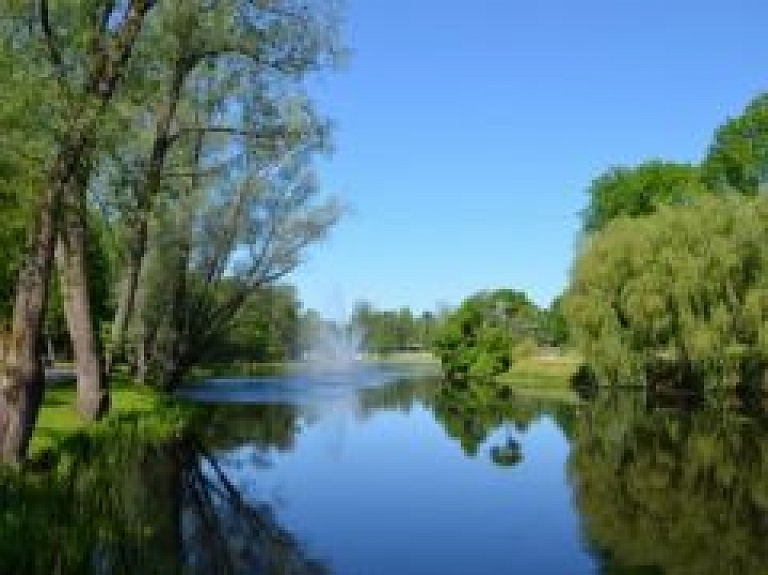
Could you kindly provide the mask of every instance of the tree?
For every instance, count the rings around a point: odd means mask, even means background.
[[[754,98],[747,106],[741,115],[729,119],[717,129],[702,167],[705,180],[714,188],[749,195],[765,193],[768,182],[768,93],[763,93]]]
[[[220,341],[214,342],[212,346],[205,350],[202,360],[216,362],[231,361],[264,362],[286,361],[297,357],[299,348],[299,306],[295,289],[290,286],[266,286],[250,296],[232,320],[231,327]],[[227,290],[227,284],[223,283],[219,289]]]
[[[495,291],[478,293],[466,299],[456,311],[450,314],[437,331],[434,342],[435,349],[441,361],[444,373],[449,379],[462,380],[469,378],[476,379],[487,379],[507,370],[511,365],[513,344],[528,336],[533,336],[537,329],[538,311],[523,292],[507,289],[500,289]]]
[[[172,6],[151,26],[152,42],[143,44],[146,52],[139,57],[148,60],[157,71],[150,82],[145,81],[145,66],[136,66],[137,84],[147,102],[139,109],[135,123],[141,145],[131,142],[106,168],[114,189],[125,188],[125,193],[106,200],[117,204],[116,222],[122,233],[122,281],[107,353],[108,366],[122,353],[125,331],[133,316],[140,274],[147,253],[151,221],[159,209],[168,209],[167,194],[178,194],[179,187],[210,185],[209,177],[215,169],[209,161],[205,169],[185,162],[184,155],[198,139],[205,148],[216,147],[229,158],[217,169],[237,171],[242,154],[230,152],[250,148],[272,153],[272,161],[278,163],[280,154],[317,138],[328,126],[314,114],[299,89],[306,74],[332,66],[339,52],[336,8],[333,2],[279,0],[259,6],[259,10],[249,14],[239,1],[224,2],[211,11],[196,2],[187,2],[182,9]],[[156,46],[165,47],[158,59]]]
[[[258,169],[246,170],[252,182],[259,171],[277,167],[287,155],[316,152],[327,123],[317,121],[310,104],[297,89],[309,72],[327,67],[336,57],[336,2],[317,0],[279,0],[255,4],[246,0],[172,2],[155,0],[128,0],[124,2],[13,2],[7,6],[0,35],[0,70],[11,71],[0,80],[10,94],[22,87],[25,98],[0,106],[0,125],[14,135],[13,142],[32,142],[36,146],[20,146],[42,169],[28,181],[28,215],[24,221],[25,247],[19,260],[10,344],[0,400],[0,451],[3,461],[23,459],[43,393],[42,332],[54,252],[59,266],[65,312],[77,362],[79,411],[88,418],[98,417],[108,405],[100,346],[88,275],[89,202],[119,181],[104,214],[128,232],[124,236],[131,254],[126,293],[132,298],[136,292],[136,269],[143,267],[151,218],[173,210],[181,192],[187,204],[204,199],[215,205],[215,194],[204,173],[226,149],[248,150],[258,158]],[[180,323],[187,282],[181,270],[195,251],[179,234],[175,262],[173,324]],[[25,173],[13,147],[0,153],[0,177]],[[283,246],[280,256],[270,253],[262,260],[298,263],[299,246]],[[19,125],[10,112],[23,106],[30,121]],[[185,217],[204,212],[185,206],[180,210]],[[320,237],[306,228],[292,237]],[[117,307],[129,319],[133,303]],[[223,317],[235,312],[238,306],[228,305]],[[277,278],[271,273],[262,276],[264,282]],[[217,264],[230,261],[216,255]],[[220,269],[210,272],[220,279]]]
[[[768,202],[762,198],[747,200],[741,197],[710,197],[689,206],[663,207],[654,215],[634,220],[620,219],[611,223],[584,243],[574,265],[564,311],[574,341],[600,379],[607,383],[643,383],[650,370],[662,362],[671,362],[679,369],[670,384],[684,384],[699,387],[718,387],[736,382],[747,372],[763,371],[768,361]]]
[[[299,153],[267,174],[244,171],[242,179],[227,186],[202,187],[190,190],[183,205],[164,223],[162,235],[153,251],[144,288],[152,297],[144,297],[140,316],[140,337],[138,353],[161,387],[169,389],[177,385],[188,368],[202,357],[206,350],[229,330],[238,313],[252,295],[294,270],[309,246],[322,239],[342,213],[334,199],[318,199],[319,189],[310,168],[306,165],[307,155]],[[215,204],[203,199],[213,193],[217,199]]]
[[[98,138],[103,119],[117,90],[145,20],[156,3],[146,0],[131,0],[126,3],[103,2],[86,12],[80,3],[57,3],[54,16],[68,25],[55,26],[47,0],[43,0],[32,9],[27,3],[12,2],[5,13],[3,46],[13,48],[13,66],[27,66],[27,73],[38,82],[47,99],[28,111],[35,119],[47,118],[51,140],[57,144],[43,165],[43,172],[32,195],[34,204],[27,228],[26,250],[20,264],[13,313],[12,337],[0,397],[0,460],[15,462],[24,458],[44,390],[44,373],[42,363],[42,329],[54,252],[59,230],[59,216],[63,213],[63,234],[68,238],[63,248],[64,266],[72,296],[71,306],[77,325],[73,334],[82,344],[81,351],[93,353],[92,330],[84,268],[85,187],[98,145]],[[98,377],[93,357],[86,357],[79,366],[80,376],[95,376],[79,378],[78,405],[89,416],[96,416],[106,406],[102,379]]]
[[[658,161],[652,161],[633,167],[615,167],[598,176],[590,185],[587,191],[589,198],[588,207],[582,212],[584,232],[595,232],[606,226],[609,221],[622,216],[634,217],[652,214],[662,205],[687,205],[709,191],[701,181],[699,169],[693,165]]]
[[[416,318],[413,311],[406,306],[396,311],[375,309],[370,302],[357,302],[349,321],[361,330],[364,339],[363,344],[364,349],[375,353],[384,354],[401,351],[428,349],[435,318],[429,311]]]
[[[539,338],[541,342],[550,345],[559,347],[565,345],[569,339],[568,326],[563,311],[563,295],[559,295],[553,300],[548,309],[542,310],[540,318],[540,327]]]

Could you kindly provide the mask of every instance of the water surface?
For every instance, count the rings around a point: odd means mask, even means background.
[[[218,405],[216,420],[282,422],[227,439],[226,425],[213,442],[222,470],[248,500],[269,506],[281,527],[293,534],[305,553],[335,574],[443,573],[768,573],[768,448],[764,421],[743,414],[654,408],[639,394],[605,394],[587,404],[495,396],[486,389],[451,390],[434,379],[390,373],[379,379],[366,372],[359,383],[328,380],[263,379],[239,383],[268,398],[265,405]],[[230,401],[232,389],[218,382],[223,401]],[[317,387],[302,394],[301,387],[308,382]]]

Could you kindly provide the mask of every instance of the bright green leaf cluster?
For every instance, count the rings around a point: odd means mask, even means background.
[[[444,372],[449,379],[488,379],[507,370],[512,363],[512,350],[515,343],[537,331],[539,310],[528,299],[524,293],[513,290],[502,289],[491,292],[480,292],[465,300],[458,309],[445,319],[435,338],[434,346],[443,366]]]

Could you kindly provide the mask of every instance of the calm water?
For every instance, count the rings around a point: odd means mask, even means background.
[[[688,410],[654,403],[635,393],[602,393],[588,402],[537,400],[501,393],[489,384],[455,390],[426,375],[373,366],[353,375],[334,372],[213,381],[188,391],[188,397],[205,405],[196,435],[165,445],[148,445],[138,440],[141,421],[125,424],[98,450],[76,442],[67,447],[68,459],[58,465],[71,473],[60,482],[20,481],[0,476],[0,573],[90,573],[445,574],[569,573],[640,574],[768,574],[768,424],[763,413],[745,413],[742,407]]]
[[[340,574],[442,573],[446,574],[544,572],[593,573],[594,562],[581,546],[578,517],[570,505],[571,492],[564,473],[569,446],[558,425],[545,415],[535,420],[524,432],[509,424],[494,430],[467,455],[458,439],[450,438],[429,407],[417,399],[412,405],[361,405],[352,400],[305,407],[297,412],[295,433],[288,446],[265,448],[264,441],[241,440],[216,452],[227,475],[248,500],[270,504],[280,524],[298,537],[310,555]],[[511,439],[519,441],[525,458],[516,466],[499,466],[491,459],[491,449]]]
[[[317,388],[304,395],[294,378],[248,383],[261,405],[216,406],[211,446],[222,471],[247,501],[268,506],[280,527],[293,534],[301,551],[334,574],[659,573],[768,573],[768,445],[765,422],[739,413],[651,409],[640,395],[609,394],[583,405],[488,395],[483,390],[445,391],[434,379],[411,377],[382,385],[395,374],[365,373],[360,387],[337,381],[312,381]],[[248,396],[240,381],[218,381],[211,384],[222,401]],[[227,432],[227,427],[245,421],[260,422],[252,431]]]

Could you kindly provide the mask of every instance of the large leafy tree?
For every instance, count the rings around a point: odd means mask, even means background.
[[[427,348],[431,335],[431,331],[434,325],[434,316],[428,312],[416,317],[410,308],[405,307],[398,310],[388,310],[376,309],[368,302],[363,301],[356,305],[350,318],[350,322],[362,331],[364,350],[378,353],[386,353]]]
[[[635,383],[644,381],[649,368],[661,361],[675,361],[684,374],[703,376],[687,382],[717,386],[730,383],[743,372],[766,365],[768,357],[768,203],[764,198],[712,197],[687,207],[664,207],[656,214],[645,218],[616,220],[586,240],[576,260],[568,293],[563,305],[571,335],[599,377],[608,383]]]
[[[89,200],[111,187],[118,193],[105,211],[113,227],[131,232],[123,235],[135,262],[145,259],[150,213],[174,211],[174,200],[212,200],[214,189],[204,175],[221,149],[247,149],[260,159],[246,175],[251,182],[288,152],[316,152],[320,138],[311,105],[304,105],[296,88],[310,72],[326,67],[335,58],[336,3],[322,0],[228,0],[214,3],[192,0],[183,3],[155,0],[128,0],[124,2],[26,2],[11,0],[4,5],[0,30],[0,66],[4,93],[18,93],[20,97],[0,106],[0,125],[8,133],[20,132],[19,142],[37,143],[22,149],[32,171],[16,160],[15,150],[0,152],[0,178],[22,174],[29,193],[25,198],[24,247],[19,258],[9,351],[0,394],[0,458],[10,461],[23,459],[43,393],[42,329],[55,253],[60,273],[65,314],[74,345],[78,375],[78,408],[85,417],[98,417],[106,406],[106,392],[88,272]],[[284,274],[300,261],[300,249],[323,234],[313,232],[291,236],[306,239],[287,248],[284,235],[278,243],[283,251],[266,253],[270,262],[280,258]],[[203,224],[205,210],[186,207],[179,213],[198,215],[188,223]],[[237,306],[227,305],[219,326],[229,320]],[[188,293],[183,282],[174,284],[171,293]],[[277,278],[273,269],[261,276],[262,283]],[[180,245],[186,261],[197,253]],[[171,313],[177,325],[182,313],[175,307]],[[266,117],[269,110],[280,110],[273,118]],[[217,265],[229,260],[216,256]],[[18,117],[30,118],[19,126]],[[244,285],[255,286],[252,276]]]

